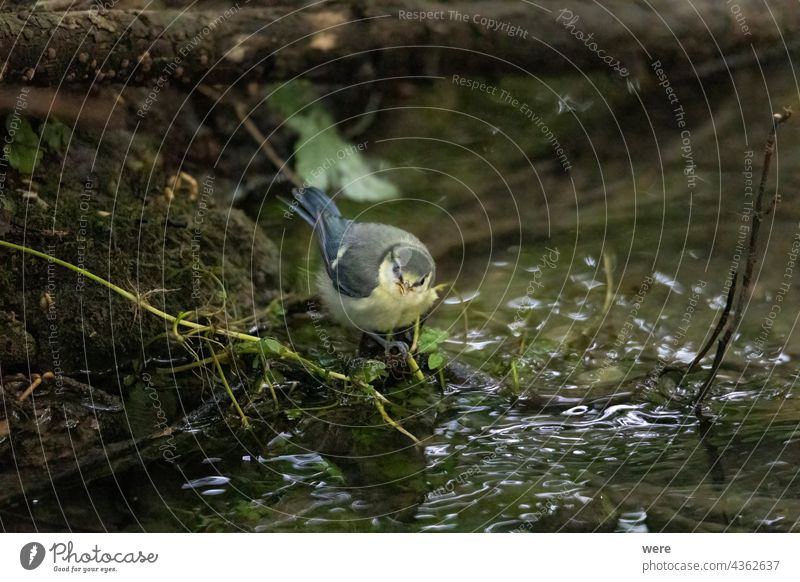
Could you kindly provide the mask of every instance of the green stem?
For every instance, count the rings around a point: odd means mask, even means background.
[[[295,408],[286,410],[286,412],[295,412],[304,413],[315,412],[323,410],[328,410],[339,407],[340,405],[338,401],[337,401],[329,405],[315,407],[303,408]]]
[[[273,400],[276,406],[279,404],[274,384],[269,377],[269,365],[266,357],[262,351],[260,355],[262,360],[263,374],[263,378],[268,386]]]
[[[196,360],[189,364],[162,368],[163,373],[179,373],[187,371],[210,364],[214,362],[214,357],[203,358],[205,359]],[[230,355],[226,352],[217,356],[220,362],[227,361]]]
[[[516,359],[511,359],[511,369],[513,385],[515,394],[520,394],[520,385]]]
[[[413,356],[409,350],[407,357],[407,363],[412,372],[414,378],[420,382],[425,383],[425,377],[420,368],[418,364]]]
[[[610,309],[613,299],[613,272],[611,262],[611,258],[607,250],[603,255],[603,265],[606,278],[606,291],[603,310],[604,314]]]
[[[412,343],[409,349],[409,353],[415,353],[417,349],[420,332],[420,317],[418,316],[415,322]]]
[[[425,383],[425,378],[418,365],[418,364],[412,354],[417,350],[420,331],[420,317],[417,317],[414,328],[412,344],[407,354],[407,364],[416,380]]]
[[[420,444],[420,441],[412,434],[405,429],[396,421],[389,416],[386,411],[381,401],[377,399],[374,400],[377,409],[386,423],[393,427],[394,429],[403,434],[409,438],[416,444]]]
[[[241,418],[243,426],[246,428],[250,428],[249,421],[241,408],[228,382],[220,362],[212,346],[210,347],[211,353],[211,357],[223,384],[237,412]]]
[[[56,264],[81,275],[107,288],[151,313],[173,324],[173,330],[176,336],[181,337],[177,332],[178,326],[193,330],[192,334],[206,332],[248,342],[260,342],[262,338],[248,334],[202,324],[189,320],[171,315],[149,304],[145,300],[97,275],[80,267],[40,251],[4,240],[0,240],[0,246],[27,254]],[[343,374],[327,370],[282,345],[280,356],[299,363],[325,379],[331,378],[344,382],[350,382],[366,391],[372,397],[377,409],[386,422],[418,444],[419,440],[403,428],[386,413],[382,403],[390,403],[387,399],[370,385],[363,382],[354,380]],[[219,358],[212,349],[211,363],[213,362],[230,397],[245,427],[250,427],[249,423],[225,377]],[[412,357],[411,360],[423,382],[424,378]]]
[[[308,368],[318,375],[325,379],[332,378],[345,382],[351,382],[355,385],[362,387],[369,386],[362,382],[356,381],[345,375],[337,372],[330,371],[305,358],[292,350],[284,346],[279,356],[296,362]]]
[[[48,261],[73,271],[109,289],[136,304],[143,309],[169,322],[198,331],[210,331],[227,337],[249,341],[260,341],[258,337],[221,328],[214,328],[192,321],[173,316],[149,304],[145,300],[122,288],[82,268],[37,250],[0,239],[0,246],[25,253]]]

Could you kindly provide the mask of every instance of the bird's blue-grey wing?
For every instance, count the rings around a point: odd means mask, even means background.
[[[314,228],[319,242],[323,261],[327,273],[339,293],[354,298],[369,296],[378,283],[378,273],[381,261],[386,251],[386,245],[382,243],[377,225],[358,223],[344,218],[333,201],[318,188],[308,187],[292,190],[296,203],[287,203],[296,213]]]
[[[381,257],[371,241],[362,239],[359,235],[361,225],[344,218],[323,213],[315,225],[324,265],[327,273],[339,293],[354,298],[367,297],[378,284],[377,275]]]
[[[372,230],[362,223],[350,222],[342,236],[335,255],[329,265],[328,273],[336,288],[342,293],[351,297],[368,297],[378,285],[378,277],[381,264],[386,252],[386,245],[374,237]]]
[[[339,282],[335,271],[342,241],[352,221],[343,218],[335,203],[323,192],[317,188],[311,187],[293,189],[292,193],[295,203],[284,201],[295,213],[312,226],[319,243],[324,266],[328,275],[337,286],[340,293],[354,297],[359,296],[358,291],[348,287],[344,279]]]

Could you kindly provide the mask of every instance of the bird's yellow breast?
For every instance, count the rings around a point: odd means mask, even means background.
[[[367,298],[354,298],[338,294],[326,273],[322,272],[318,279],[319,289],[323,301],[334,317],[340,322],[364,331],[387,332],[410,326],[419,317],[429,310],[438,297],[436,291],[429,288],[409,291],[402,295],[396,285],[379,284]]]

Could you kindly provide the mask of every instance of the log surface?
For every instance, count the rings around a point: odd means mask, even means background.
[[[145,10],[133,9],[49,11],[19,9],[0,13],[0,80],[47,86],[69,84],[118,83],[141,86],[160,84],[232,83],[242,78],[277,81],[301,75],[317,80],[336,81],[384,76],[469,74],[490,76],[527,71],[531,73],[573,72],[575,68],[619,74],[608,62],[617,59],[633,76],[657,60],[687,72],[722,69],[727,64],[754,63],[754,52],[780,59],[797,51],[796,33],[800,30],[800,13],[795,2],[773,3],[768,11],[761,0],[738,0],[735,12],[728,3],[655,0],[648,5],[627,0],[575,1],[567,8],[553,2],[455,2],[443,4],[403,1],[366,2],[333,0],[306,6],[276,2],[243,2],[224,8]]]

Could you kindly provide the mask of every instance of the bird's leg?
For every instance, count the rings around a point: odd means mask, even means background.
[[[414,341],[415,335],[415,327],[413,325],[405,329],[397,330],[393,333],[393,337],[401,337],[403,342],[409,346],[412,346]]]
[[[378,333],[370,332],[363,332],[368,336],[377,342],[381,346],[383,347],[387,357],[400,357],[405,358],[409,350],[407,342],[388,339],[393,337],[390,333],[388,337],[384,337]]]

